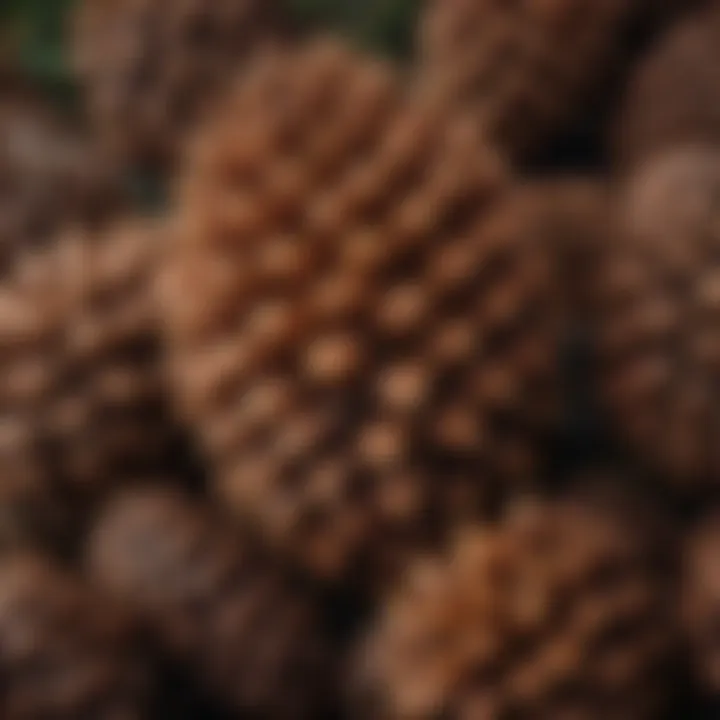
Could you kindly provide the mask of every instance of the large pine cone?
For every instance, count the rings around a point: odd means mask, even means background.
[[[270,564],[239,539],[224,529],[192,500],[170,490],[146,489],[118,497],[103,513],[90,539],[89,562],[93,576],[105,589],[137,611],[168,653],[194,670],[206,689],[236,711],[253,709],[263,718],[321,718],[321,711],[334,695],[329,646],[325,641],[308,594],[295,587]]]
[[[499,528],[468,530],[445,559],[426,559],[411,567],[396,593],[392,596],[361,652],[351,698],[358,717],[387,720],[400,719],[462,718],[556,720],[600,720],[608,717],[635,720],[655,718],[667,691],[666,674],[675,643],[669,600],[652,541],[636,535],[635,528],[596,507],[568,501],[552,505],[527,506],[511,515]]]
[[[717,421],[718,385],[720,378],[720,221],[716,197],[720,191],[720,152],[707,149],[678,151],[650,162],[630,181],[621,204],[621,232],[609,249],[599,282],[601,399],[610,415],[612,426],[645,465],[674,481],[684,490],[701,491],[717,488],[720,482],[720,426]]]
[[[151,284],[158,244],[152,229],[130,222],[96,236],[77,232],[64,235],[44,252],[30,255],[17,265],[14,275],[0,286],[0,413],[2,424],[0,463],[7,469],[0,480],[0,502],[9,502],[2,511],[24,523],[48,505],[61,515],[63,509],[71,511],[66,520],[78,519],[81,511],[119,483],[165,471],[178,434],[165,401],[165,378],[160,361]]]
[[[0,712],[4,720],[139,720],[147,715],[149,685],[146,664],[133,627],[108,601],[39,557],[21,554],[4,557],[0,562]]]
[[[77,72],[86,89],[89,112],[101,136],[114,155],[127,161],[155,164],[171,162],[179,152],[185,134],[242,62],[274,37],[279,27],[278,0],[82,0],[77,11],[74,51]]]
[[[217,488],[226,503],[282,548],[328,579],[392,568],[407,548],[451,514],[485,508],[514,480],[532,478],[532,440],[545,420],[546,402],[555,368],[556,313],[551,265],[541,247],[516,234],[514,213],[489,210],[505,193],[506,175],[501,163],[476,134],[473,122],[449,122],[418,97],[405,95],[385,66],[363,59],[334,44],[321,41],[299,52],[267,57],[205,133],[185,179],[164,297],[179,391],[187,416],[202,436],[217,469]]]
[[[692,533],[686,547],[684,588],[683,586],[683,617],[690,649],[692,654],[694,675],[703,690],[716,697],[720,697],[720,640],[717,629],[720,624],[720,515],[713,513]]]
[[[701,144],[720,145],[720,7],[698,11],[676,25],[653,46],[632,74],[615,128],[615,149],[618,162],[627,168],[639,165],[650,156],[683,144]]]
[[[100,160],[97,151],[75,134],[33,97],[15,84],[5,88],[0,77],[0,278],[12,272],[13,262],[19,253],[48,244],[60,229],[69,224],[98,224],[118,205],[119,187],[107,164]]]
[[[622,34],[636,3],[630,0],[529,0],[522,2],[499,2],[495,0],[431,0],[421,23],[419,43],[421,82],[432,86],[441,102],[463,105],[473,108],[479,122],[491,136],[513,155],[520,156],[538,149],[547,139],[565,127],[583,107],[614,63],[622,42]]]

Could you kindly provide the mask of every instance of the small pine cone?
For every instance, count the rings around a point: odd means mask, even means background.
[[[127,162],[154,165],[171,165],[180,152],[183,138],[239,66],[258,49],[282,34],[278,0],[83,0],[77,8],[74,43],[74,65],[86,92],[88,111],[103,141],[114,156]]]
[[[555,720],[656,719],[667,687],[666,671],[674,654],[675,633],[670,622],[672,604],[665,593],[664,576],[656,571],[651,543],[637,536],[632,526],[586,504],[567,502],[518,508],[497,528],[467,530],[445,559],[427,559],[412,565],[395,594],[391,597],[359,655],[350,697],[357,717],[378,720],[421,720],[442,717],[451,720],[462,718]]]
[[[144,489],[116,498],[102,515],[91,536],[88,554],[91,573],[101,586],[136,611],[168,654],[189,667],[209,692],[236,711],[255,709],[261,718],[318,718],[334,693],[329,650],[309,596],[233,534],[226,531],[192,500],[170,490]]]
[[[60,229],[69,224],[98,225],[119,205],[120,190],[108,164],[101,161],[96,150],[68,128],[45,107],[23,90],[0,86],[0,279],[11,273],[15,259],[21,251],[38,248],[48,244]]]
[[[599,337],[598,342],[601,378],[600,399],[608,412],[611,426],[642,463],[691,494],[720,488],[720,426],[717,421],[718,385],[720,378],[720,221],[716,199],[720,188],[720,152],[709,149],[679,150],[648,162],[630,181],[622,201],[619,237],[610,245],[600,275],[598,294]]]
[[[130,221],[96,236],[75,232],[64,235],[43,253],[32,254],[19,263],[13,277],[0,286],[0,416],[2,427],[0,462],[12,470],[1,477],[0,501],[8,499],[7,513],[20,512],[19,520],[48,504],[69,510],[78,520],[86,509],[118,483],[151,475],[166,467],[179,435],[165,401],[165,378],[160,361],[151,284],[158,244],[152,230]]]
[[[716,513],[706,518],[692,534],[686,546],[685,571],[683,590],[683,614],[684,626],[692,655],[694,676],[703,691],[715,697],[720,697],[720,640],[717,629],[720,624],[720,516]]]
[[[684,144],[697,144],[720,145],[720,8],[716,7],[691,14],[688,18],[673,26],[667,34],[662,36],[643,58],[631,76],[616,124],[613,129],[616,160],[621,167],[628,170],[638,167],[651,156]]]
[[[551,265],[541,249],[517,236],[511,214],[488,215],[508,185],[506,170],[469,122],[449,120],[419,97],[402,91],[388,67],[360,57],[331,42],[320,41],[300,51],[266,57],[201,138],[185,178],[163,296],[178,394],[189,422],[196,427],[215,466],[217,491],[227,505],[305,567],[334,582],[391,573],[406,551],[456,514],[486,509],[515,482],[533,477],[535,434],[545,423],[543,402],[554,375],[556,313]]]
[[[107,600],[37,555],[13,554],[0,560],[0,713],[5,720],[137,720],[146,716],[149,698],[149,669],[140,650],[136,629]]]
[[[566,126],[582,108],[607,74],[620,50],[623,30],[632,13],[634,3],[630,0],[532,0],[524,2],[499,2],[495,0],[431,0],[420,25],[420,82],[436,93],[440,102],[464,105],[473,109],[480,123],[494,140],[514,156],[522,156],[537,150],[544,142]]]

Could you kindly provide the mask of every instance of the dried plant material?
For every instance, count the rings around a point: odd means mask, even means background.
[[[179,399],[214,463],[217,495],[244,521],[255,525],[269,542],[328,580],[374,581],[393,574],[407,552],[460,516],[485,511],[534,475],[537,435],[552,422],[558,329],[552,263],[541,247],[515,231],[515,217],[497,208],[510,185],[505,167],[466,118],[451,118],[400,87],[391,69],[328,41],[319,41],[299,51],[267,55],[203,133],[184,177],[164,281],[163,302]]]
[[[626,93],[614,130],[617,161],[622,166],[630,170],[656,154],[672,150],[679,145],[694,144],[720,146],[720,13],[716,8],[698,11],[675,25],[653,45],[631,74]]]
[[[114,500],[101,516],[90,540],[89,564],[93,578],[110,593],[135,611],[169,656],[187,665],[208,693],[225,702],[230,709],[238,712],[251,710],[269,719],[320,717],[335,697],[331,656],[310,596],[287,580],[272,563],[258,557],[253,548],[227,531],[193,500],[167,489],[147,489],[125,494]]]
[[[88,108],[100,135],[115,156],[127,162],[172,164],[181,150],[185,135],[212,102],[237,69],[241,68],[252,54],[280,34],[280,3],[275,0],[95,0],[83,0],[77,10],[74,49],[75,66],[86,91]]]
[[[120,194],[118,183],[109,166],[92,146],[77,133],[67,127],[44,106],[26,92],[13,87],[8,91],[0,81],[0,278],[11,274],[16,258],[24,253],[48,245],[64,227],[75,224],[91,227],[105,220],[119,205]]]
[[[600,398],[608,412],[611,426],[642,463],[674,483],[682,491],[692,493],[710,492],[720,481],[720,417],[717,410],[720,373],[720,275],[719,271],[720,227],[716,198],[720,188],[720,152],[705,148],[674,151],[646,164],[629,182],[621,203],[621,232],[608,250],[599,284],[599,348],[601,381]]]
[[[422,19],[419,38],[420,80],[442,103],[471,108],[478,122],[495,141],[514,156],[521,157],[542,147],[543,143],[567,127],[585,107],[617,61],[621,50],[623,32],[634,12],[634,3],[628,0],[530,0],[523,2],[499,2],[495,0],[431,0]]]
[[[614,228],[613,218],[614,210],[610,189],[604,181],[597,177],[580,175],[528,181],[518,184],[506,204],[506,213],[515,215],[519,230],[550,254],[555,265],[558,285],[567,322],[582,322],[593,301],[593,289],[599,260]]]
[[[159,245],[155,230],[130,220],[98,235],[71,231],[55,241],[45,252],[32,254],[17,264],[15,274],[0,286],[0,369],[0,414],[3,430],[0,461],[7,469],[0,479],[0,503],[11,517],[16,511],[31,518],[46,505],[62,517],[65,509],[76,522],[101,497],[121,484],[168,470],[176,459],[173,453],[180,434],[165,399],[166,374],[162,367],[151,282]]]
[[[147,663],[134,628],[113,605],[77,580],[38,556],[20,554],[4,557],[0,562],[0,673],[3,689],[0,699],[0,711],[4,720],[66,720],[70,718],[101,720],[140,720],[147,717],[150,686]]]
[[[693,674],[701,689],[710,696],[717,697],[720,693],[720,642],[716,630],[720,621],[720,516],[715,512],[704,519],[689,537],[686,547],[683,593],[683,618],[692,659]]]
[[[605,717],[643,719],[658,718],[668,691],[666,675],[675,640],[663,577],[655,566],[652,544],[638,536],[634,528],[596,508],[573,502],[522,506],[497,528],[474,528],[462,535],[447,556],[416,562],[388,602],[359,655],[351,706],[358,718],[382,719],[483,718],[498,720],[509,718],[600,720]]]

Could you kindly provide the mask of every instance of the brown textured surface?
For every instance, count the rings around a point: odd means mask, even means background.
[[[629,0],[530,0],[523,2],[506,2],[495,0],[431,0],[422,20],[419,39],[420,79],[436,93],[442,102],[471,107],[480,124],[513,155],[519,156],[537,149],[543,142],[566,126],[591,98],[592,92],[611,69],[618,53],[626,20],[632,13],[633,2]]]
[[[189,665],[209,690],[237,711],[253,709],[263,718],[316,718],[332,700],[334,687],[329,651],[308,596],[278,573],[277,568],[255,556],[251,548],[229,533],[192,500],[167,489],[137,491],[117,498],[101,517],[91,539],[89,562],[94,578],[112,594],[137,611],[168,652]]]
[[[442,717],[451,720],[462,718],[556,720],[600,720],[607,717],[635,720],[657,718],[668,683],[664,673],[674,640],[664,588],[656,571],[651,545],[636,536],[629,526],[593,507],[566,503],[520,507],[498,528],[467,530],[446,558],[421,560],[411,567],[371,633],[359,657],[352,707],[359,718],[418,720]]]
[[[615,128],[616,158],[619,164],[629,169],[639,165],[650,156],[680,145],[693,144],[720,145],[720,7],[701,10],[674,26],[651,47],[631,75]]]
[[[274,36],[278,28],[279,3],[274,0],[92,0],[83,0],[77,10],[74,52],[76,69],[86,89],[89,111],[101,135],[115,154],[126,161],[155,162],[172,161],[187,130],[212,100],[218,90],[249,55]]]
[[[32,441],[32,430],[22,421],[15,421],[3,416],[3,426],[0,435],[0,555],[9,551],[31,548],[65,550],[57,545],[71,535],[69,508],[58,496],[56,489],[48,487],[41,466],[36,457]]]
[[[9,502],[8,510],[41,507],[45,503],[77,513],[86,502],[92,501],[121,482],[156,472],[165,465],[176,430],[165,405],[165,377],[161,368],[150,282],[159,245],[152,229],[128,221],[98,236],[69,232],[44,252],[27,256],[0,289],[0,399],[2,426],[0,462],[9,469],[0,477],[0,496]]]
[[[527,235],[552,255],[556,264],[557,279],[564,301],[564,309],[579,320],[589,312],[592,296],[592,285],[598,261],[612,231],[611,217],[614,209],[610,189],[603,181],[593,177],[578,175],[519,183],[507,201],[506,212],[517,216],[517,225]]]
[[[98,223],[119,203],[119,189],[107,165],[84,139],[63,125],[50,111],[24,90],[0,77],[0,278],[12,272],[13,262],[20,252],[45,245],[54,238],[58,230],[71,223]]]
[[[0,565],[0,713],[5,720],[139,720],[147,716],[148,685],[143,657],[137,644],[133,628],[108,602],[39,557],[22,554],[3,558]]]
[[[692,656],[694,676],[702,690],[716,697],[720,694],[720,640],[717,629],[720,624],[720,515],[714,511],[691,534],[686,546],[683,597],[683,618]]]
[[[532,476],[534,438],[547,419],[545,398],[552,384],[556,333],[551,274],[546,255],[515,232],[513,213],[488,213],[507,187],[506,173],[494,153],[478,138],[473,122],[451,122],[398,88],[389,69],[326,40],[295,53],[266,57],[201,140],[182,187],[180,213],[165,282],[164,303],[180,397],[188,417],[201,434],[217,469],[216,489],[226,504],[258,527],[274,543],[325,577],[336,579],[356,572],[380,575],[448,513],[481,509],[512,483]]]
[[[608,252],[599,286],[601,386],[601,398],[610,415],[611,426],[646,465],[675,481],[678,487],[691,492],[713,489],[720,481],[720,417],[718,407],[720,384],[720,268],[720,218],[716,199],[720,190],[720,153],[709,148],[678,152],[653,160],[632,178],[621,201],[622,231]]]

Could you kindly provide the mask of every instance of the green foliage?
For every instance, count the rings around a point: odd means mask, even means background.
[[[11,44],[17,60],[24,70],[44,83],[69,83],[69,75],[65,61],[64,40],[68,12],[74,0],[0,0],[0,21],[3,27],[3,39]]]

